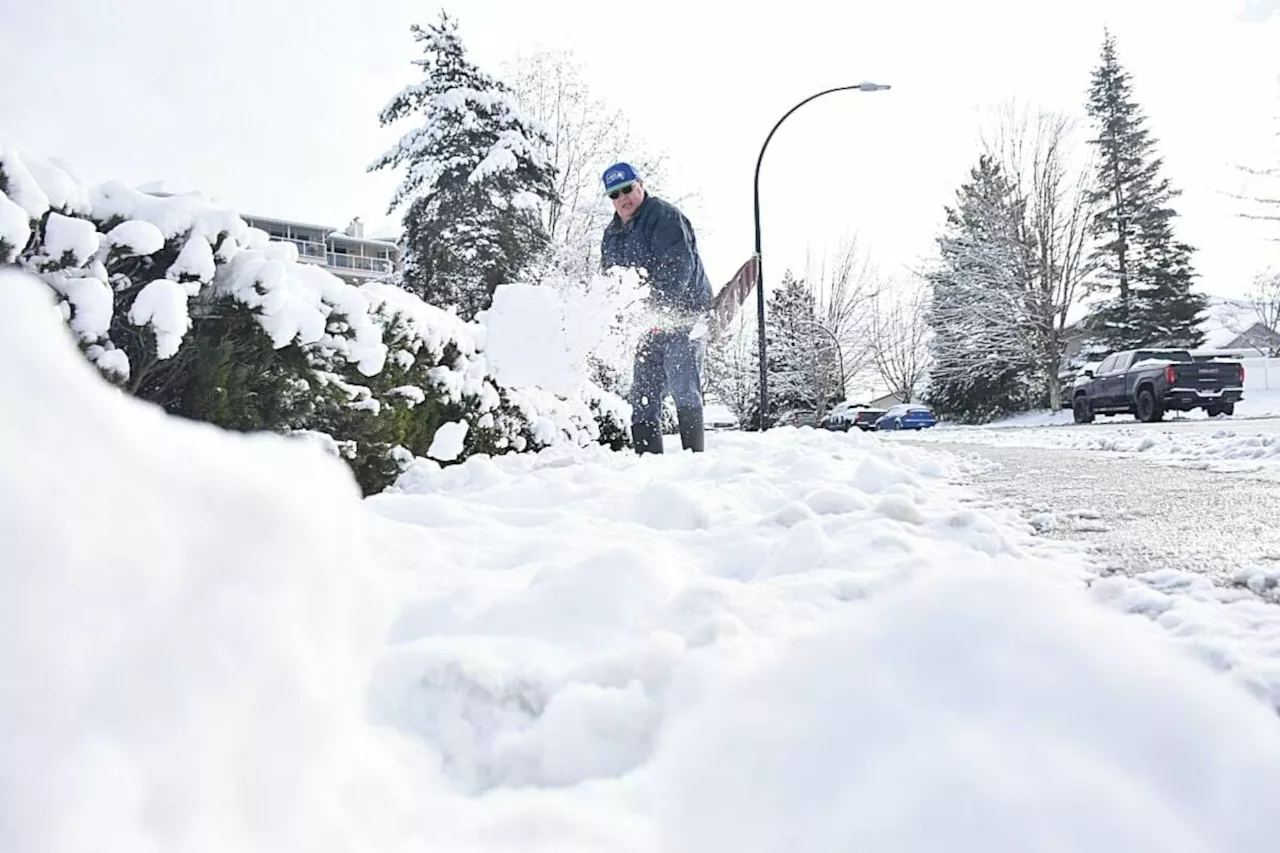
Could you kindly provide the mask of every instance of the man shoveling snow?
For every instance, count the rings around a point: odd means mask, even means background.
[[[633,447],[640,453],[662,453],[661,401],[669,391],[676,405],[682,448],[700,453],[704,448],[703,402],[701,392],[701,372],[706,340],[695,332],[700,322],[703,330],[712,299],[711,286],[700,257],[691,223],[674,205],[648,193],[632,165],[619,162],[606,170],[603,176],[605,192],[613,202],[616,215],[605,229],[602,242],[602,270],[620,267],[647,270],[653,320],[636,349],[631,390]]]

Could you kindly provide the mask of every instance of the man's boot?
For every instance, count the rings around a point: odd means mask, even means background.
[[[637,454],[651,453],[658,454],[663,454],[663,437],[660,424],[649,422],[640,422],[631,424],[632,446]]]
[[[696,408],[678,408],[677,413],[680,437],[683,449],[698,452],[704,452],[704,420],[702,407]]]

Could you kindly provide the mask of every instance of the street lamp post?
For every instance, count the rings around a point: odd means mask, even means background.
[[[759,180],[762,161],[769,143],[782,123],[802,106],[824,95],[842,91],[854,91],[871,92],[888,90],[891,86],[867,82],[832,88],[814,94],[797,103],[780,118],[767,135],[759,152],[755,169],[754,186],[754,211],[755,241],[754,249],[757,260],[757,286],[759,373],[759,414],[761,431],[766,430],[767,394],[767,376],[764,281],[762,267],[762,252]]]
[[[820,323],[808,321],[802,321],[798,324],[804,327],[817,329],[827,335],[831,340],[835,347],[839,361],[840,375],[840,387],[842,400],[847,390],[843,352],[838,338],[833,331]]]

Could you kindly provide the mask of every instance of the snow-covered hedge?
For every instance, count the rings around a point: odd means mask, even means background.
[[[20,151],[0,135],[0,263],[14,263],[42,278],[59,297],[62,315],[86,355],[110,381],[173,412],[233,429],[267,429],[317,438],[349,461],[366,492],[381,490],[416,455],[453,463],[476,453],[532,450],[562,443],[623,445],[629,420],[624,401],[587,382],[577,394],[553,394],[534,388],[504,388],[495,381],[483,353],[485,330],[387,283],[350,285],[320,267],[299,261],[294,245],[270,242],[267,234],[199,194],[154,195],[114,182],[87,187],[60,163]]]

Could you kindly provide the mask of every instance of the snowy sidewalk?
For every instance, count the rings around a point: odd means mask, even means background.
[[[1039,540],[1017,519],[967,508],[968,493],[948,482],[962,460],[868,436],[791,430],[710,437],[707,454],[640,458],[599,449],[473,460],[446,470],[425,461],[401,478],[397,492],[362,501],[343,465],[301,442],[233,434],[167,417],[106,387],[73,349],[50,305],[21,283],[0,276],[0,364],[0,395],[8,407],[0,425],[0,676],[0,849],[38,853],[109,851],[580,851],[787,853],[1064,850],[1264,853],[1273,849],[1280,789],[1276,613],[1260,603],[1199,601],[1181,590],[1097,577],[1077,546]]]

